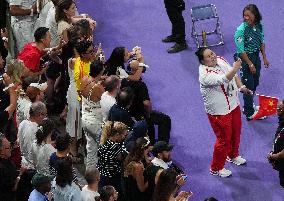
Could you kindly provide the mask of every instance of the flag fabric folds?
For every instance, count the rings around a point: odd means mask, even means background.
[[[253,116],[253,120],[256,120],[262,117],[272,115],[277,113],[277,108],[278,98],[274,97],[271,97],[262,95],[258,95],[259,97],[259,106],[260,106],[258,111],[254,117]]]

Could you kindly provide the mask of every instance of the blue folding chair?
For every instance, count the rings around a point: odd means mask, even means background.
[[[219,18],[216,7],[214,4],[207,4],[209,5],[204,5],[193,7],[191,10],[192,25],[192,29],[191,36],[194,38],[198,48],[201,47],[205,46],[210,47],[214,46],[223,45],[224,44],[223,35],[222,35],[220,23]],[[198,26],[198,22],[208,20],[206,21],[210,20],[212,19],[216,22],[216,26],[214,26],[213,30],[206,31],[204,30],[203,29],[204,33],[201,32],[203,31],[197,31]],[[209,44],[203,45],[205,44],[200,44],[199,39],[200,38],[201,38],[203,34],[210,35],[212,34],[216,34],[218,38],[218,42],[213,44]]]

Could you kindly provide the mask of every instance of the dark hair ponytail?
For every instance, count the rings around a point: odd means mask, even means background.
[[[55,127],[55,125],[53,121],[49,119],[44,119],[40,125],[39,123],[38,130],[36,133],[37,144],[40,145],[41,145],[44,140],[49,136]]]

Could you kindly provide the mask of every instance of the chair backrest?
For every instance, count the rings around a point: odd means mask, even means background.
[[[212,18],[216,18],[219,16],[217,15],[216,6],[213,4],[206,4],[208,5],[204,5],[193,7],[191,10],[191,16],[193,21],[203,20]]]

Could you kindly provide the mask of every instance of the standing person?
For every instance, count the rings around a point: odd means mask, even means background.
[[[98,183],[100,179],[100,174],[98,169],[94,167],[89,167],[91,168],[87,168],[85,172],[85,178],[87,182],[87,186],[86,184],[82,189],[81,194],[81,200],[84,201],[95,201],[95,197],[100,196],[100,195],[98,192]]]
[[[259,82],[261,66],[261,62],[259,56],[260,50],[263,56],[263,61],[266,68],[269,68],[269,63],[266,57],[264,39],[263,26],[261,22],[262,17],[256,5],[250,4],[244,8],[243,13],[244,22],[238,27],[235,33],[234,38],[235,43],[237,48],[237,52],[236,56],[242,59],[241,80],[245,84],[247,88],[255,92]],[[254,97],[243,93],[244,105],[244,113],[248,121],[253,119],[254,115],[257,113],[258,107],[254,105],[253,98]],[[265,117],[260,119],[267,118]]]
[[[33,37],[34,27],[37,17],[37,5],[36,0],[10,0],[9,2],[11,18],[11,26],[15,40],[16,49],[17,49],[15,53],[18,53],[24,46],[24,45],[33,41]]]
[[[21,165],[31,169],[35,169],[35,161],[33,160],[32,153],[32,145],[35,139],[36,139],[36,135],[35,135],[38,130],[38,125],[42,123],[44,119],[47,115],[47,110],[45,104],[41,102],[36,102],[31,104],[29,112],[30,117],[26,120],[24,120],[19,124],[18,133],[18,137],[22,158]]]
[[[99,61],[91,62],[91,66],[89,75],[82,78],[81,86],[82,102],[82,126],[85,132],[87,144],[86,143],[87,156],[86,163],[86,167],[96,166],[98,159],[97,155],[99,142],[100,140],[101,128],[103,120],[100,103],[101,96],[104,91],[103,85],[102,87],[101,81],[104,70],[103,64]]]
[[[33,42],[25,44],[23,48],[19,54],[17,58],[23,62],[25,66],[26,67],[32,72],[34,76],[37,76],[42,74],[46,71],[47,67],[47,65],[41,65],[40,62],[41,58],[47,53],[47,49],[45,49],[50,47],[51,35],[50,37],[49,29],[44,27],[39,27],[34,33],[35,42]]]
[[[279,171],[280,184],[284,189],[284,100],[278,102],[277,111],[278,116],[279,120],[278,127],[276,132],[275,139],[272,152],[267,157],[269,161],[277,171]]]
[[[100,178],[99,187],[102,188],[103,186],[110,185],[114,186],[119,193],[119,200],[123,200],[121,196],[122,196],[121,182],[122,162],[123,158],[126,153],[126,149],[124,145],[124,141],[127,135],[127,131],[128,127],[124,124],[120,122],[115,122],[109,121],[104,124],[102,130],[102,134],[100,144],[98,151],[98,164],[97,166],[100,172]]]
[[[0,133],[0,197],[2,201],[12,201],[14,200],[15,192],[19,178],[17,178],[18,173],[15,164],[10,160],[11,154],[11,145],[9,141],[7,139],[4,134]]]
[[[30,194],[28,201],[48,201],[49,199],[50,198],[46,195],[51,191],[51,182],[53,179],[53,177],[52,176],[48,176],[43,174],[38,173],[34,175],[31,181],[31,183],[34,187],[34,189]]]
[[[239,148],[241,128],[241,115],[238,96],[238,90],[249,95],[253,93],[243,85],[236,73],[241,67],[241,60],[239,59],[234,63],[232,68],[223,58],[219,57],[211,50],[207,48],[199,48],[196,54],[200,62],[199,71],[200,90],[203,97],[206,112],[208,116],[209,120],[217,139],[214,147],[213,158],[211,165],[210,173],[213,175],[217,175],[221,177],[227,177],[231,175],[231,171],[224,168],[224,165],[226,160],[237,165],[242,165],[247,161],[239,155]]]
[[[52,134],[54,133],[55,125],[53,121],[47,118],[42,121],[42,123],[38,125],[38,130],[36,133],[36,141],[34,141],[32,151],[34,152],[33,154],[36,158],[33,160],[36,161],[36,168],[37,172],[45,175],[49,175],[50,174],[49,169],[49,163],[50,157],[52,153],[56,152],[56,150],[53,146],[52,144],[54,143],[51,138]]]
[[[63,158],[62,158],[57,161],[57,172],[55,180],[54,191],[54,201],[81,201],[81,191],[78,185],[77,185],[72,181],[73,173],[72,175],[73,169],[72,162],[71,158],[67,157]]]
[[[172,31],[171,35],[167,36],[166,38],[162,39],[162,42],[168,43],[169,42],[174,42],[177,43],[166,51],[169,53],[174,53],[179,52],[187,48],[187,45],[185,39],[185,22],[182,13],[183,10],[185,10],[185,2],[182,0],[164,0],[164,2],[167,13],[172,25]]]

